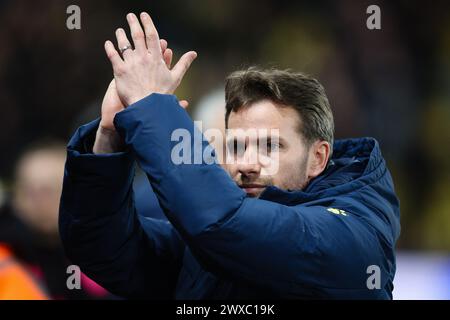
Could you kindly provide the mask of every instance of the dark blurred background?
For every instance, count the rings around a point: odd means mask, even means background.
[[[437,256],[442,257],[443,278],[450,294],[450,202],[450,2],[446,1],[283,1],[194,0],[186,1],[128,1],[0,0],[0,168],[1,202],[6,206],[13,204],[19,178],[20,163],[30,146],[40,141],[67,141],[77,127],[99,116],[102,97],[112,76],[111,68],[103,49],[104,40],[113,40],[116,27],[127,27],[125,16],[128,12],[148,11],[153,18],[162,38],[167,39],[177,58],[187,50],[196,50],[199,55],[176,93],[178,97],[189,100],[192,113],[201,99],[210,92],[222,87],[227,74],[236,69],[256,64],[304,71],[318,78],[325,87],[334,112],[336,127],[336,138],[370,136],[377,138],[393,175],[397,192],[400,198],[402,231],[398,244],[399,251],[408,257],[405,274],[417,253],[425,255],[418,262]],[[68,30],[66,26],[66,7],[76,3],[81,9],[81,30]],[[376,3],[381,9],[381,30],[368,30],[366,26],[366,7]],[[431,274],[441,268],[431,262]]]

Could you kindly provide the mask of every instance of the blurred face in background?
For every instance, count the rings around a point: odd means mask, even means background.
[[[227,139],[227,148],[234,151],[236,159],[241,160],[228,163],[226,167],[233,180],[251,197],[258,197],[267,187],[272,185],[287,190],[302,190],[308,182],[310,161],[308,146],[305,144],[299,131],[301,120],[294,108],[283,106],[278,106],[269,100],[263,100],[230,113],[228,121],[228,129],[232,130],[237,129],[257,129],[266,129],[270,136],[270,129],[279,129],[278,143],[272,146],[268,144],[270,139],[268,139],[266,148],[270,148],[271,157],[274,158],[276,152],[278,159],[278,170],[274,172],[268,168],[269,164],[262,161],[262,156],[256,155],[258,151],[257,141],[252,141],[245,136]],[[238,151],[239,147],[230,148],[232,143],[244,146],[244,150]],[[258,159],[258,161],[251,161],[251,159]]]
[[[24,155],[19,162],[16,171],[16,178],[14,190],[13,206],[18,217],[31,228],[39,233],[51,236],[58,236],[58,214],[60,197],[61,193],[65,159],[65,149],[62,145],[61,148],[56,148],[37,150],[31,152]]]

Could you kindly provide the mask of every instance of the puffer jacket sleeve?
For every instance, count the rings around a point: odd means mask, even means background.
[[[79,128],[69,143],[68,147],[59,217],[60,235],[67,255],[73,263],[79,266],[84,273],[116,295],[132,298],[159,298],[164,299],[173,297],[175,284],[179,272],[184,245],[176,231],[169,222],[137,216],[135,208],[132,186],[135,161],[130,151],[97,155],[91,153],[92,147],[99,121],[97,120]]]

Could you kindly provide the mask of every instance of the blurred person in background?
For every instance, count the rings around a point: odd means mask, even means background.
[[[109,294],[84,276],[81,290],[68,290],[66,283],[68,277],[67,268],[70,264],[63,252],[58,233],[58,210],[61,193],[61,186],[64,169],[64,164],[66,156],[65,145],[57,141],[46,140],[37,143],[26,149],[17,162],[11,200],[6,202],[0,213],[0,242],[8,245],[10,255],[14,255],[38,281],[42,283],[50,298],[54,299],[87,298],[102,298]],[[8,251],[4,250],[5,256]]]
[[[225,91],[221,88],[217,88],[204,95],[199,101],[193,113],[193,121],[198,121],[201,123],[203,134],[207,131],[212,132],[213,137],[206,137],[216,152],[216,156],[219,164],[223,166],[225,165],[224,157],[225,153],[225,141],[219,141],[218,138],[225,137],[226,132],[224,116],[226,111],[225,108]]]

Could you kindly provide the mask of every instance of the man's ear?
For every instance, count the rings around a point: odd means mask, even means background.
[[[322,173],[325,169],[330,155],[331,148],[329,143],[325,141],[315,141],[310,147],[309,151],[308,172],[307,171],[308,177],[308,181],[316,177]]]

